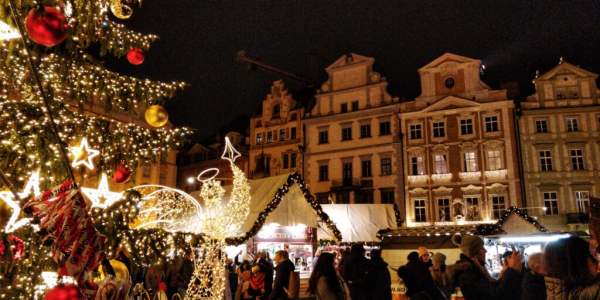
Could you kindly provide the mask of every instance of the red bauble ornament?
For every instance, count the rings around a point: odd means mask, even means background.
[[[138,48],[133,48],[128,51],[127,56],[127,60],[133,65],[139,65],[143,63],[145,58],[142,49]]]
[[[67,22],[63,13],[57,9],[51,6],[43,6],[41,9],[33,8],[29,11],[25,21],[26,29],[30,38],[37,43],[49,47],[59,44],[65,40],[67,36]]]
[[[131,173],[130,169],[123,163],[119,163],[121,164],[118,164],[113,175],[113,180],[117,183],[122,183],[128,181],[130,177]]]
[[[44,297],[44,300],[84,300],[77,286],[69,284],[70,285],[58,285],[47,292]]]

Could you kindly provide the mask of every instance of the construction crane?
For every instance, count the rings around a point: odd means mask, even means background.
[[[239,63],[248,65],[251,70],[259,70],[277,75],[282,77],[288,79],[295,81],[302,84],[307,88],[312,89],[315,87],[315,83],[311,80],[310,80],[298,75],[261,61],[255,58],[249,57],[244,50],[238,51],[236,59]]]

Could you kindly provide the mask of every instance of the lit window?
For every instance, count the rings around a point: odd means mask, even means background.
[[[438,174],[446,174],[448,173],[448,169],[446,155],[444,154],[435,154],[434,157],[434,163],[435,173]]]
[[[543,195],[545,211],[545,215],[558,215],[559,211],[558,209],[558,205],[557,192],[544,192]]]
[[[584,170],[584,165],[583,150],[581,149],[571,149],[570,151],[570,155],[572,170],[576,171],[580,170]]]
[[[268,132],[267,133],[267,143],[272,143],[273,141],[273,133],[274,132],[270,131]]]
[[[589,195],[589,191],[576,191],[575,194],[576,203],[577,207],[579,213],[586,213],[586,215],[589,211],[589,203],[590,199]]]
[[[484,119],[485,127],[485,131],[488,132],[495,132],[499,131],[498,121],[498,117],[496,116],[486,116]]]
[[[410,127],[410,139],[417,140],[415,139],[420,139],[422,138],[421,125],[422,124],[411,124]]]
[[[461,135],[468,135],[473,134],[473,120],[471,119],[464,119],[460,120],[460,127]]]
[[[476,155],[475,151],[467,151],[463,153],[464,164],[463,167],[464,172],[474,172],[478,171],[478,167]]]
[[[496,219],[500,219],[502,215],[506,208],[506,206],[504,196],[499,196],[495,195],[493,196],[492,197],[492,202],[493,218]]]
[[[447,222],[451,220],[450,205],[449,199],[445,198],[443,199],[438,199],[437,204],[438,202],[438,221],[443,222]]]
[[[411,159],[411,175],[422,175],[424,174],[423,161],[423,157],[421,156],[412,156]]]
[[[502,162],[501,151],[499,150],[489,150],[487,151],[488,161],[488,170],[498,170],[503,169]]]
[[[257,133],[256,136],[256,144],[261,144],[262,142],[262,135],[261,133]]]
[[[414,201],[414,206],[415,222],[426,222],[426,211],[425,200],[422,199],[418,199]]]
[[[433,137],[436,138],[440,138],[445,137],[445,122],[441,121],[439,122],[434,122],[433,125]]]
[[[467,208],[466,215],[466,220],[469,221],[476,221],[481,220],[481,218],[479,206],[479,198],[477,197],[466,197],[465,200]]]

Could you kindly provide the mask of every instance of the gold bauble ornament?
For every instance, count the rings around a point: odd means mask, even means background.
[[[148,107],[145,112],[145,119],[147,123],[151,126],[156,128],[160,128],[164,126],[168,123],[168,113],[165,108],[160,105],[153,105],[149,107]]]
[[[129,271],[125,264],[117,260],[113,259],[112,258],[109,262],[115,272],[117,282],[118,281],[128,281],[130,276]],[[100,281],[105,280],[106,276],[106,272],[104,272],[103,267],[104,266],[100,265],[98,270],[99,272],[99,277],[96,279]]]

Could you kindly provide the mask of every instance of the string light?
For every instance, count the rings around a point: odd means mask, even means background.
[[[19,204],[15,201],[14,196],[11,192],[6,191],[2,191],[0,194],[0,199],[9,206],[12,210],[12,214],[7,223],[4,229],[4,233],[11,233],[24,226],[28,224],[32,220],[28,218],[19,219],[21,208]],[[20,198],[25,198],[31,195],[38,196],[40,195],[39,178],[39,172],[33,171],[29,179],[22,192],[18,193]]]

